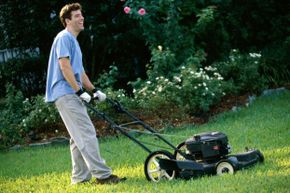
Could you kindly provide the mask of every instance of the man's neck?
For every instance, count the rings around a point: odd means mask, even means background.
[[[77,38],[77,37],[79,33],[80,32],[77,32],[73,30],[67,26],[66,29],[66,30],[72,34],[73,36]]]

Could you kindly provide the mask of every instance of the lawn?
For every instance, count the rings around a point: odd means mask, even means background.
[[[275,192],[280,193],[290,192],[290,96],[290,91],[270,96],[258,97],[250,107],[243,107],[237,112],[227,112],[219,115],[213,118],[206,124],[199,126],[190,125],[177,128],[169,128],[165,129],[165,136],[176,145],[194,134],[207,131],[221,131],[227,134],[234,153],[242,152],[246,146],[260,149],[266,158],[264,164],[259,164],[253,167],[237,172],[233,175],[217,176],[206,176],[186,181],[184,180],[162,181],[158,183],[153,183],[146,180],[143,169],[145,160],[148,154],[128,139],[122,136],[118,138],[112,137],[100,139],[101,153],[109,165],[114,169],[114,173],[128,178],[126,182],[115,185],[95,185],[91,183],[79,185],[70,185],[70,178],[71,165],[69,147],[65,146],[23,149],[16,151],[0,152],[0,192],[112,192],[202,192],[217,193],[242,192]],[[142,141],[148,141],[158,144],[160,143],[152,136],[141,136]]]

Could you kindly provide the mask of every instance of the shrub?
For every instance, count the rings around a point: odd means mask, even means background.
[[[221,97],[225,94],[223,88],[223,79],[220,74],[216,71],[217,69],[210,66],[204,68],[195,69],[195,65],[189,65],[187,66],[182,66],[179,73],[178,73],[171,79],[166,78],[162,76],[157,77],[146,81],[139,80],[135,82],[131,83],[134,88],[135,100],[139,101],[140,104],[144,106],[150,106],[150,108],[158,108],[165,104],[169,104],[176,105],[183,109],[189,113],[194,113],[202,111],[208,111],[210,106],[219,101]]]
[[[242,54],[237,49],[233,49],[230,54],[228,58],[224,61],[220,62],[216,62],[214,65],[218,70],[227,82],[233,84],[232,91],[233,93],[256,92],[262,91],[266,87],[266,83],[265,78],[261,75],[260,71],[261,65],[261,57],[262,57],[260,53],[256,53]]]
[[[194,56],[197,51],[204,48],[204,42],[200,41],[199,45],[196,44],[196,36],[201,33],[207,31],[209,26],[215,21],[216,6],[212,6],[213,3],[206,4],[188,0],[184,1],[179,0],[173,1],[162,0],[154,1],[150,1],[136,0],[138,1],[127,0],[124,6],[126,6],[124,9],[125,13],[131,18],[137,20],[145,38],[151,50],[152,56],[151,60],[152,64],[156,70],[156,73],[160,72],[164,76],[172,71],[177,70],[179,66],[186,65],[188,59]],[[162,47],[164,48],[163,52],[158,52],[157,47]]]
[[[277,86],[278,85],[282,85],[290,82],[290,60],[289,56],[290,50],[290,35],[284,42],[280,42],[276,44],[270,46],[263,49],[263,57],[261,61],[261,73],[266,79],[268,84]]]
[[[0,121],[0,148],[1,148],[12,145],[16,143],[21,142],[23,141],[22,137],[23,131],[19,124],[20,124],[22,120],[25,115],[24,110],[24,97],[21,91],[17,91],[13,85],[7,83],[6,88],[6,94],[4,102],[4,108],[1,112]]]
[[[21,91],[16,89],[12,84],[7,84],[6,89],[6,95],[3,103],[5,108],[1,109],[0,126],[0,148],[7,147],[18,143],[21,144],[25,142],[24,140],[32,130],[34,133],[40,129],[47,128],[52,128],[61,121],[58,113],[55,107],[52,105],[44,102],[43,96],[39,95],[34,97],[30,100],[27,98],[25,99]]]
[[[4,63],[1,63],[0,68],[0,81],[5,85],[9,83],[14,85],[16,89],[20,90],[25,97],[30,97],[43,92],[45,85],[45,73],[47,66],[45,59],[41,57],[27,57],[23,58],[11,59]],[[0,98],[2,93],[4,94],[6,90],[0,90]]]
[[[31,101],[28,100],[24,101],[25,107],[25,112],[26,116],[23,119],[20,125],[24,130],[27,134],[30,131],[34,131],[34,132],[40,129],[46,128],[50,128],[57,123],[61,121],[60,118],[59,114],[54,105],[52,104],[47,103],[44,101],[44,97],[41,95],[37,95],[31,99]]]
[[[101,88],[109,88],[109,87],[113,88],[114,85],[117,81],[118,68],[115,66],[110,66],[110,68],[109,72],[104,72],[104,73],[100,75],[95,84],[99,86]]]

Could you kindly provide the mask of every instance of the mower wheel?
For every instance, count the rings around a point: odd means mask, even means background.
[[[165,159],[172,159],[174,158],[172,154],[170,152],[162,150],[158,150],[160,151],[155,151],[150,154],[146,159],[144,167],[144,171],[147,179],[149,181],[159,182],[162,179],[170,180],[174,179],[176,175],[176,171],[172,170],[164,170],[160,168],[159,161],[160,158]]]
[[[187,150],[188,151],[186,147],[185,142],[180,143],[179,146],[178,144],[176,148],[178,149],[185,154],[187,154]],[[177,160],[185,160],[187,159],[183,157],[185,156],[183,156],[179,153],[177,153],[179,152],[175,150],[174,153],[174,158]]]
[[[229,174],[233,174],[234,173],[234,169],[231,163],[230,163],[226,161],[223,161],[219,163],[218,164],[216,168],[216,171],[217,175],[223,175],[227,173]]]

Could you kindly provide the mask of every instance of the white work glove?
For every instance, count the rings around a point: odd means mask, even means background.
[[[93,89],[93,98],[98,100],[100,102],[104,101],[106,98],[106,94],[100,91],[101,90]]]
[[[88,103],[91,101],[91,96],[86,92],[81,89],[75,93],[80,97],[80,98]]]

